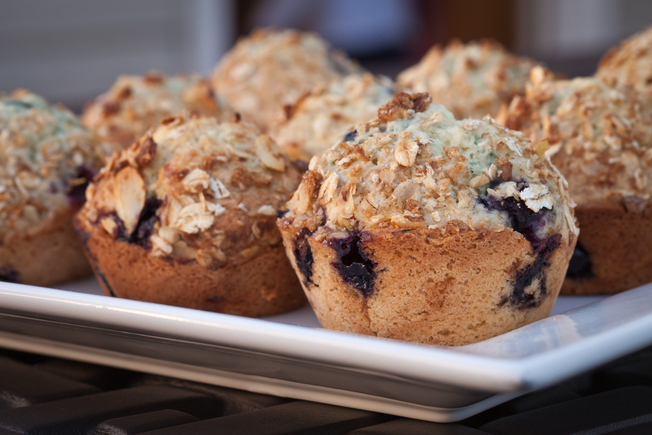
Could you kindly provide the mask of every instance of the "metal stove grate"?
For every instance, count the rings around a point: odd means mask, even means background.
[[[468,435],[495,434],[652,434],[652,346],[599,369],[551,388],[518,398],[461,422],[452,424],[429,423],[369,412],[309,402],[286,399],[78,362],[0,349],[0,434],[71,434],[119,435],[146,434],[150,435],[257,434],[353,434],[357,435],[424,434]]]

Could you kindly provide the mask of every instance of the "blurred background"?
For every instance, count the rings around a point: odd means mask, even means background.
[[[77,112],[92,98],[108,89],[119,74],[143,74],[152,68],[168,74],[192,71],[208,73],[239,37],[260,26],[291,27],[318,32],[336,47],[345,51],[373,72],[395,77],[398,72],[415,63],[434,44],[445,44],[454,37],[464,41],[487,37],[494,38],[514,52],[543,61],[554,70],[568,76],[591,75],[603,53],[622,39],[652,24],[652,0],[262,0],[108,0],[98,1],[76,0],[4,0],[0,9],[0,92],[9,92],[18,87],[25,87],[55,102],[61,102]]]

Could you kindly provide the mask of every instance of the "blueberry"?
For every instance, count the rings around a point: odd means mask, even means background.
[[[297,266],[303,277],[304,284],[307,288],[312,282],[313,265],[314,260],[311,248],[308,242],[307,238],[310,234],[310,232],[307,228],[303,228],[294,240],[293,245],[293,252]]]
[[[343,138],[343,141],[348,142],[350,142],[354,140],[357,136],[357,130],[351,130],[347,132]]]
[[[592,269],[592,264],[590,260],[589,255],[585,248],[578,242],[572,255],[566,276],[575,279],[585,279],[594,277]]]
[[[344,281],[361,292],[364,298],[368,298],[373,293],[376,275],[375,270],[376,264],[371,260],[367,256],[359,245],[361,238],[360,233],[355,233],[345,238],[331,239],[327,240],[327,244],[335,250],[338,261],[331,263],[339,273]]]

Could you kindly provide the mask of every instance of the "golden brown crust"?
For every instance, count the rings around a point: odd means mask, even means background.
[[[290,219],[283,219],[278,222],[287,252],[298,275],[303,277],[302,283],[305,293],[322,325],[326,328],[437,345],[462,345],[484,340],[548,316],[558,294],[576,239],[561,243],[549,253],[535,252],[529,242],[511,229],[500,232],[466,230],[453,224],[446,231],[422,229],[405,231],[381,230],[359,234],[357,248],[368,264],[373,264],[374,283],[364,291],[345,278],[338,266],[345,259],[333,247],[332,237],[342,237],[338,233],[304,235],[312,256],[310,279],[306,278],[305,245],[302,252],[297,246],[302,234]]]
[[[650,49],[652,42],[652,27],[648,27],[647,29],[630,37],[622,42],[619,47],[610,49],[603,57],[600,61],[596,74],[597,77],[611,84],[617,84],[630,86],[643,94],[652,95],[652,82],[650,79],[650,72],[652,68],[652,53]]]
[[[359,67],[342,53],[335,51],[322,39],[316,34],[291,30],[282,30],[265,29],[253,31],[251,35],[240,40],[222,59],[216,67],[212,77],[213,86],[217,94],[231,107],[240,113],[246,121],[253,122],[265,132],[276,110],[286,104],[293,104],[300,96],[319,84],[326,83],[352,73],[360,72]]]
[[[80,243],[73,229],[72,222],[73,212],[69,209],[63,209],[53,214],[51,219],[44,221],[24,232],[12,234],[0,241],[0,274],[5,275],[4,280],[14,281],[19,283],[40,286],[50,286],[84,277],[90,275],[92,271],[85,257]]]
[[[630,210],[607,203],[601,206],[579,206],[575,208],[576,215],[581,224],[581,231],[578,244],[587,258],[582,259],[575,272],[571,268],[560,292],[565,295],[610,294],[621,292],[652,281],[652,220],[652,208],[648,207],[643,210],[635,211],[635,204],[630,205]]]
[[[214,269],[205,268],[195,261],[183,262],[167,258],[150,256],[144,248],[127,242],[114,240],[101,230],[78,218],[75,223],[78,232],[84,243],[87,255],[106,295],[244,316],[256,317],[270,315],[298,308],[305,303],[296,278],[282,249],[271,250],[242,263]]]
[[[390,100],[394,94],[393,85],[389,79],[366,74],[354,74],[333,81],[328,85],[319,85],[297,100],[295,104],[284,106],[282,110],[278,110],[270,127],[269,134],[279,145],[285,151],[293,158],[307,162],[315,155],[319,154],[349,134],[354,127],[376,117],[378,107]]]
[[[176,115],[183,110],[189,110],[205,116],[214,116],[226,121],[234,113],[223,105],[218,104],[208,80],[198,75],[186,75],[168,76],[152,71],[143,76],[120,76],[107,92],[99,96],[85,108],[82,118],[84,125],[99,134],[105,142],[102,151],[105,157],[109,157],[113,151],[118,151],[127,147],[142,136],[148,129],[156,126],[164,118]]]
[[[455,39],[444,48],[438,45],[431,48],[418,64],[402,72],[397,79],[398,87],[409,92],[430,92],[435,103],[442,104],[452,111],[458,119],[475,118],[479,119],[487,115],[496,116],[502,105],[509,103],[513,97],[524,93],[529,71],[536,63],[529,59],[513,55],[498,43],[492,40],[484,40],[463,44]]]

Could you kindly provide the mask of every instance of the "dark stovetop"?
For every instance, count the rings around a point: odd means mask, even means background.
[[[0,434],[85,434],[126,435],[146,433],[151,435],[282,434],[416,434],[476,435],[487,434],[582,434],[586,435],[619,434],[652,434],[652,346],[592,372],[547,389],[518,398],[458,423],[446,424],[424,422],[369,412],[303,401],[286,399],[84,363],[0,349]]]

